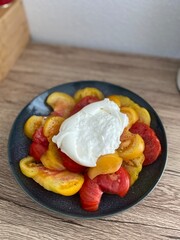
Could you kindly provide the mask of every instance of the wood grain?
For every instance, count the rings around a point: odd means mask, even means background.
[[[34,44],[29,44],[27,48],[12,70],[4,81],[0,83],[0,106],[1,110],[0,135],[0,239],[5,240],[18,240],[23,239],[32,240],[39,240],[44,239],[48,240],[65,239],[71,240],[76,239],[110,239],[114,240],[119,239],[154,239],[160,240],[175,239],[180,239],[180,163],[179,159],[180,153],[179,147],[180,137],[180,95],[176,87],[176,78],[177,70],[180,66],[180,61],[176,60],[156,58],[133,55],[109,53],[66,47],[50,46]],[[47,89],[62,83],[88,79],[110,82],[127,88],[142,96],[145,99],[155,108],[162,120],[167,134],[169,151],[168,156],[168,160],[165,172],[157,186],[144,200],[137,205],[122,213],[104,218],[92,220],[72,219],[59,216],[41,207],[30,199],[22,190],[15,181],[8,166],[7,145],[9,132],[15,118],[20,111],[33,97]]]

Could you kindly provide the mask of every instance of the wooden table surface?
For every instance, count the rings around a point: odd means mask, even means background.
[[[48,239],[46,240],[66,239],[70,240],[79,239],[129,239],[137,240],[142,239],[180,239],[180,95],[176,87],[176,77],[177,71],[180,66],[180,61],[176,60],[165,59],[124,54],[106,53],[82,49],[32,44],[29,44],[27,48],[5,80],[0,83],[0,107],[1,111],[0,132],[0,240],[18,240],[22,239],[35,240]],[[86,220],[80,219],[66,218],[56,215],[40,206],[29,198],[22,190],[16,182],[10,170],[8,163],[7,149],[8,135],[14,120],[19,112],[29,101],[40,93],[47,89],[60,84],[74,81],[83,80],[97,80],[114,83],[131,90],[140,95],[152,105],[159,115],[163,122],[167,134],[168,144],[168,162],[164,173],[160,181],[154,190],[145,199],[135,206],[124,212],[106,218]]]

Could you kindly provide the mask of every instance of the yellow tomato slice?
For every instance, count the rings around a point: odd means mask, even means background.
[[[30,178],[32,178],[36,175],[37,175],[39,171],[39,167],[40,167],[43,165],[39,163],[40,164],[36,163],[36,162],[33,157],[29,156],[28,156],[24,158],[20,160],[20,161],[19,165],[22,173],[26,176]]]
[[[84,88],[79,90],[74,94],[74,98],[76,102],[78,102],[83,98],[87,96],[93,96],[99,98],[101,101],[104,97],[103,93],[98,89],[96,88],[86,87],[88,88]]]
[[[123,160],[128,161],[129,159],[133,159],[140,156],[143,153],[145,145],[144,146],[144,142],[142,138],[139,134],[133,134],[132,138],[131,136],[131,141],[129,145],[125,148],[122,149],[120,144],[120,148],[118,150],[119,156],[123,158]]]
[[[119,149],[121,149],[121,151],[122,151],[130,145],[132,141],[132,139],[134,135],[130,132],[128,127],[126,127],[123,132],[120,138],[121,142]]]
[[[121,102],[118,96],[116,95],[112,95],[108,97],[109,99],[110,100],[117,104],[119,108],[120,106],[121,108]]]
[[[40,170],[39,172],[33,179],[39,184],[47,190],[52,191],[52,192],[66,196],[70,196],[75,194],[79,191],[83,184],[84,180],[84,179],[83,175],[75,173],[70,172],[66,170],[60,172],[58,171],[49,170],[45,169],[47,170]]]
[[[61,92],[53,92],[53,93],[49,95],[46,101],[47,104],[52,107],[55,112],[59,113],[59,115],[65,118],[69,117],[70,114],[75,104],[75,100],[69,95],[65,93]]]
[[[46,136],[49,142],[50,140],[51,142],[52,137],[57,134],[58,134],[59,130],[61,125],[64,120],[65,119],[59,116],[49,116],[46,120],[44,124],[43,130],[44,136]]]
[[[42,155],[41,159],[40,159],[44,167],[45,167],[52,170],[64,170],[65,168],[62,162],[62,160],[60,156],[59,151],[55,143],[51,142],[50,141],[48,148],[48,150]]]
[[[130,128],[138,119],[139,118],[137,112],[131,107],[121,107],[121,109],[120,109],[122,113],[126,114],[128,117],[129,122],[128,124],[128,128]]]
[[[145,158],[144,154],[141,154],[140,156],[134,159],[127,161],[123,161],[123,162],[122,166],[127,170],[130,176],[130,185],[132,186],[134,183],[138,178],[140,171],[141,173],[143,163],[145,159]]]
[[[122,158],[120,157],[119,156],[117,152],[113,154],[109,154],[105,155],[99,157],[97,161],[97,165],[94,167],[89,168],[87,173],[89,177],[90,178],[92,179],[101,174],[108,174],[116,172],[120,167],[122,163]]]
[[[133,105],[134,103],[129,97],[121,95],[116,95],[119,99],[120,103],[121,101],[121,106],[123,106],[128,107]]]
[[[149,112],[144,108],[139,106],[139,105],[130,99],[129,97],[121,95],[113,95],[113,97],[115,97],[120,103],[121,107],[130,107],[134,109],[137,113],[139,121],[144,123],[148,125],[150,125],[151,119]]]
[[[144,108],[139,106],[139,105],[135,103],[132,105],[132,109],[133,107],[137,113],[139,117],[139,121],[144,123],[148,125],[149,126],[150,126],[151,118],[149,112]]]
[[[36,163],[34,159],[29,156],[20,160],[20,168],[23,174],[28,177],[31,178],[47,190],[51,191],[55,193],[61,194],[65,196],[70,196],[75,194],[79,191],[83,184],[84,180],[84,176],[81,174],[73,173],[66,170],[60,171],[51,170],[46,168],[40,163]]]
[[[34,116],[32,116],[29,118],[28,119],[25,123],[24,128],[24,132],[27,137],[31,139],[32,139],[32,137],[34,133],[39,127],[43,126],[43,125],[45,121],[46,117],[33,115]]]

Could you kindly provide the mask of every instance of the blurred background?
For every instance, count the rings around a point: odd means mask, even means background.
[[[82,0],[23,0],[29,24],[31,34],[33,41],[54,44],[60,44],[81,47],[117,52],[136,53],[146,55],[158,56],[174,58],[180,58],[180,0],[104,0],[93,0],[95,1]]]

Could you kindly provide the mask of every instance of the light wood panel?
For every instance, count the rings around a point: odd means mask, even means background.
[[[21,0],[15,0],[10,7],[6,9],[0,8],[0,81],[3,80],[18,58],[22,52],[23,52],[24,48],[29,40],[29,31],[27,22],[23,6]]]

